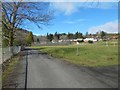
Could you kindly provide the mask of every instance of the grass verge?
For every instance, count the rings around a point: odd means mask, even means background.
[[[18,54],[14,56],[10,59],[10,62],[6,62],[5,65],[5,69],[2,74],[2,82],[4,82],[9,76],[13,71],[15,67],[19,62],[20,58],[20,55]]]

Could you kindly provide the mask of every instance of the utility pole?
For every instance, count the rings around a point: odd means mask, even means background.
[[[77,56],[79,56],[79,52],[78,41],[77,43],[77,52],[76,50],[77,54],[76,52]]]

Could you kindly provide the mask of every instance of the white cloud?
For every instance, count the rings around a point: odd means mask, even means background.
[[[118,33],[118,21],[117,20],[115,21],[108,22],[102,25],[98,26],[91,27],[88,31],[90,33],[95,33],[100,31],[104,31],[108,33]]]
[[[76,22],[72,21],[65,21],[64,23],[70,24],[74,24]]]
[[[59,11],[64,13],[65,15],[69,15],[74,13],[80,11],[80,8],[93,8],[108,9],[118,9],[118,3],[109,3],[111,2],[107,3],[103,3],[102,1],[102,4],[99,0],[99,2],[65,2],[65,0],[61,0],[61,2],[51,2],[51,7],[55,9],[55,10],[59,12]]]
[[[75,4],[76,3],[68,2],[54,2],[56,3],[51,3],[51,7],[52,5],[54,9],[55,7],[55,9],[60,11],[64,13],[65,15],[69,15],[73,13],[78,11],[78,9]]]
[[[86,2],[85,4],[80,7],[87,8],[93,8],[106,9],[118,9],[118,3],[113,2],[115,3],[108,2],[110,3],[103,2],[101,4],[100,2],[96,2],[90,3],[91,2]]]
[[[79,23],[80,22],[84,22],[86,20],[84,19],[78,19],[74,20],[64,21],[64,23],[71,24]]]

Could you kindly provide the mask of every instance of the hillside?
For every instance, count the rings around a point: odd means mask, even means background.
[[[25,43],[26,36],[28,35],[29,31],[19,28],[14,32],[14,45],[24,45]],[[9,36],[9,31],[7,29],[3,28],[2,27],[2,31],[3,39],[2,37],[3,42],[2,40],[3,47],[4,47],[8,46],[9,42],[8,38]]]
[[[25,39],[29,32],[29,31],[22,29],[17,29],[15,33],[15,42],[22,43],[20,44],[25,44]]]

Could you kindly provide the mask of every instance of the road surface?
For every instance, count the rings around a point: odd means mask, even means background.
[[[27,61],[28,59],[27,76],[27,88],[115,88],[119,87],[116,85],[118,84],[117,80],[118,80],[117,76],[117,72],[114,72],[114,68],[112,73],[112,70],[110,73],[107,71],[101,70],[105,72],[103,73],[99,71],[95,68],[90,68],[79,66],[74,65],[67,62],[66,61],[55,58],[52,57],[48,55],[41,52],[39,52],[36,50],[28,50],[27,53],[28,51]],[[115,70],[117,71],[116,68]],[[107,70],[109,70],[108,68]]]

